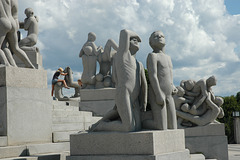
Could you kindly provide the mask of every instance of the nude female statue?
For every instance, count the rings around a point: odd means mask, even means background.
[[[120,33],[119,47],[117,52],[114,58],[113,67],[113,77],[116,84],[115,106],[114,109],[109,112],[98,122],[91,127],[89,131],[121,131],[123,132],[136,131],[141,129],[140,108],[146,108],[147,100],[147,82],[146,82],[144,69],[142,64],[136,60],[135,56],[137,51],[139,50],[139,42],[141,42],[139,36],[135,33],[129,30],[122,30]]]
[[[19,27],[18,20],[18,1],[16,0],[1,0],[0,3],[0,44],[1,48],[0,53],[1,58],[4,53],[2,49],[4,40],[6,39],[9,44],[10,49],[17,57],[23,61],[27,68],[35,68],[31,62],[30,61],[25,52],[19,48],[18,44],[17,31]]]
[[[143,128],[150,129],[164,130],[171,129],[177,129],[177,124],[175,104],[172,95],[175,91],[175,88],[173,84],[172,68],[172,64],[170,56],[169,56],[164,53],[165,45],[165,39],[163,33],[160,31],[156,31],[151,34],[149,39],[149,43],[153,50],[153,52],[148,54],[147,61],[147,65],[149,78],[150,82],[149,91],[149,101],[151,106],[153,118],[143,121]]]

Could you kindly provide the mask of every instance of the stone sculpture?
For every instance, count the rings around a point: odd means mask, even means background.
[[[67,86],[71,88],[74,88],[75,90],[75,95],[74,93],[73,97],[68,97],[63,95],[62,89],[64,86],[63,82],[57,82],[54,86],[54,92],[55,98],[56,98],[60,101],[66,101],[77,100],[73,98],[80,97],[80,90],[81,86],[80,85],[78,85],[82,83],[74,82],[73,79],[73,73],[70,67],[66,67],[63,72],[66,74],[64,78],[65,81]]]
[[[180,128],[185,127],[194,126],[198,125],[201,126],[209,124],[215,121],[216,118],[222,118],[224,115],[223,108],[222,110],[221,106],[223,103],[223,99],[220,97],[215,97],[212,91],[211,87],[216,85],[217,79],[213,76],[212,76],[207,79],[208,80],[202,79],[196,82],[192,80],[187,80],[180,83],[181,87],[178,87],[184,89],[184,94],[178,95],[174,97],[175,103],[181,98],[185,99],[185,101],[181,103],[179,103],[176,107],[176,111],[178,118],[178,124]]]
[[[97,57],[100,52],[101,52],[102,48],[100,45],[97,49],[97,47],[94,42],[96,39],[96,34],[92,32],[88,33],[88,39],[86,43],[83,46],[80,52],[79,57],[82,57],[83,71],[81,79],[83,84],[83,90],[84,88],[89,89],[93,89],[95,88],[96,78],[96,67]]]
[[[160,31],[156,31],[151,34],[149,39],[149,43],[153,50],[153,52],[148,55],[147,60],[147,64],[148,74],[150,82],[149,89],[149,102],[151,106],[152,119],[148,119],[143,121],[143,128],[150,129],[166,130],[169,129],[177,129],[177,124],[175,106],[174,101],[172,96],[176,89],[173,84],[172,68],[172,64],[171,59],[168,55],[166,55],[164,50],[165,48],[165,39],[163,33]]]
[[[27,18],[25,18],[24,22],[20,22],[19,25],[20,23],[20,28],[24,29],[29,32],[27,34],[27,35],[28,36],[21,40],[20,39],[19,46],[20,47],[24,47],[22,46],[28,47],[32,47],[37,43],[38,35],[38,21],[39,21],[37,17],[35,15],[34,17],[34,12],[32,8],[27,8],[26,10],[25,8],[25,13]]]
[[[132,31],[124,29],[120,33],[119,47],[113,61],[113,78],[116,84],[115,107],[110,111],[99,121],[91,127],[89,131],[119,131],[123,132],[136,131],[141,130],[140,108],[146,109],[147,99],[147,82],[146,82],[144,69],[142,64],[136,60],[135,56],[137,51],[139,50],[139,43],[141,40],[137,34]]]
[[[99,63],[100,67],[100,69],[99,73],[96,77],[97,82],[96,83],[96,88],[98,88],[111,87],[112,85],[111,70],[113,58],[116,53],[118,46],[114,40],[110,39],[109,39],[106,44],[104,48],[103,52],[102,52],[98,55],[98,59],[97,59]],[[114,50],[115,51],[111,51],[112,47]]]
[[[35,68],[29,59],[26,54],[23,50],[19,48],[18,43],[17,31],[19,27],[18,20],[18,1],[16,0],[1,0],[0,5],[0,47],[1,45],[0,54],[0,63],[7,65],[10,63],[8,62],[5,54],[9,54],[9,52],[4,52],[3,50],[6,45],[4,47],[3,42],[5,39],[6,37],[6,41],[9,43],[9,47],[11,51],[12,52],[23,61],[27,68]]]

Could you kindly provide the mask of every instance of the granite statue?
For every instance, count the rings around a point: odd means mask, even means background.
[[[98,54],[102,52],[102,48],[100,45],[98,48],[94,42],[96,39],[96,34],[92,32],[88,33],[88,39],[86,43],[83,46],[78,56],[82,58],[83,70],[82,76],[81,78],[83,85],[82,89],[93,89],[95,88],[96,78],[96,74],[97,58]]]
[[[113,59],[114,55],[115,55],[118,48],[118,46],[114,40],[110,39],[109,39],[106,44],[103,51],[98,55],[98,57],[97,61],[99,62],[100,70],[98,74],[96,76],[96,84],[95,88],[101,88],[108,87],[112,87],[112,82],[111,71]],[[112,52],[111,49],[114,49]]]
[[[38,21],[39,21],[37,16],[34,16],[34,12],[32,8],[29,8],[25,9],[25,14],[27,18],[25,18],[24,22],[20,22],[20,28],[25,30],[28,31],[27,36],[19,41],[19,46],[20,48],[25,47],[32,47],[37,43],[38,35]]]
[[[207,79],[201,79],[197,82],[193,80],[185,80],[181,81],[180,86],[182,86],[177,88],[181,88],[184,90],[184,94],[178,95],[174,97],[175,103],[177,103],[178,99],[185,99],[185,101],[179,102],[179,106],[176,106],[176,111],[178,119],[178,124],[179,128],[189,127],[196,126],[201,126],[209,124],[215,122],[216,118],[222,118],[224,115],[223,109],[221,107],[223,103],[223,99],[220,97],[216,97],[212,91],[211,87],[216,85],[217,80],[216,80],[215,76],[212,76]]]
[[[164,130],[171,129],[177,129],[177,123],[175,105],[172,95],[176,92],[176,88],[173,84],[173,80],[172,69],[173,68],[170,56],[165,54],[165,39],[163,33],[160,31],[156,31],[151,34],[149,39],[149,43],[154,52],[148,54],[147,60],[147,64],[148,74],[150,82],[149,89],[149,102],[151,106],[152,119],[147,119],[143,121],[143,128],[148,129]]]
[[[5,54],[9,54],[8,50],[7,52],[5,52],[3,51],[6,46],[7,45],[3,45],[4,40],[6,39],[7,43],[9,44],[9,48],[11,52],[15,54],[25,64],[27,68],[35,68],[29,59],[26,54],[23,50],[19,48],[18,43],[17,31],[19,27],[18,20],[18,0],[1,0],[0,5],[0,44],[1,48],[0,53],[0,63],[7,65],[10,63],[8,62]]]
[[[135,59],[136,54],[139,49],[139,43],[141,40],[135,32],[125,29],[120,32],[119,47],[113,61],[112,75],[116,86],[115,105],[113,109],[104,115],[104,117],[90,128],[89,131],[118,131],[123,132],[136,131],[141,130],[141,122],[140,113],[141,107],[143,110],[146,108],[147,100],[147,84],[143,65]]]

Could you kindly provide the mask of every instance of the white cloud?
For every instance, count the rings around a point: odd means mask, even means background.
[[[40,20],[39,23],[40,32],[39,37],[39,46],[44,57],[44,67],[48,69],[55,70],[60,66],[64,67],[69,65],[74,71],[83,72],[81,61],[78,57],[79,52],[82,46],[86,42],[88,32],[95,32],[97,36],[96,45],[104,46],[108,38],[112,38],[118,43],[120,29],[126,28],[134,31],[138,33],[142,40],[141,47],[136,57],[145,65],[147,54],[152,51],[148,44],[148,39],[151,33],[156,30],[162,30],[166,38],[166,53],[170,55],[172,59],[174,67],[174,81],[177,86],[181,80],[191,78],[196,80],[213,75],[217,77],[219,82],[215,89],[216,94],[221,95],[236,94],[239,90],[240,83],[238,67],[239,69],[240,45],[240,15],[229,15],[226,10],[223,0],[144,0],[99,0],[95,1],[83,0],[37,0],[33,1],[25,0],[19,1],[19,18],[21,21],[26,17],[23,13],[25,8],[32,7]]]

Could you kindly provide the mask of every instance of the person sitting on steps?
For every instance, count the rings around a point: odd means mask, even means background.
[[[68,74],[66,73],[64,73],[62,68],[60,67],[54,74],[52,80],[52,90],[51,94],[53,97],[54,85],[58,82],[62,82],[63,83],[65,88],[70,89],[67,85],[65,81],[66,80],[59,79],[57,78],[61,75],[65,75],[64,76]]]

